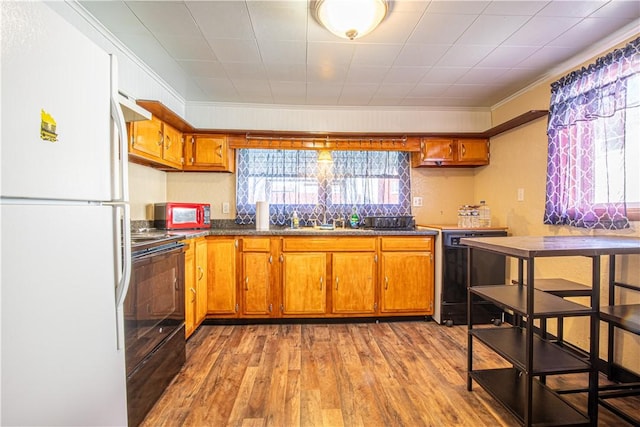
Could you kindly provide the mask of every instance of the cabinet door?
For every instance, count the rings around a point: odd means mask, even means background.
[[[204,238],[196,239],[195,248],[195,281],[196,296],[195,315],[195,326],[196,328],[202,323],[206,316],[207,312],[207,306],[208,282],[207,278],[208,274],[208,267],[207,263],[208,259],[208,247],[207,242]]]
[[[271,255],[265,252],[245,252],[243,255],[243,277],[241,282],[242,304],[242,314],[247,315],[269,315],[271,311],[270,308],[270,297],[269,293],[271,285],[270,281],[271,265],[270,259]]]
[[[231,171],[229,152],[225,135],[189,135],[185,140],[185,170],[196,170]]]
[[[489,144],[488,140],[482,139],[461,139],[457,141],[457,147],[458,151],[457,155],[459,163],[489,164]]]
[[[193,240],[189,240],[184,242],[184,243],[188,245],[185,254],[185,334],[187,339],[194,331],[195,327],[196,298],[197,292],[195,286],[195,259],[194,255],[195,249]]]
[[[133,122],[130,124],[129,147],[130,152],[157,159],[162,159],[163,145],[162,122],[154,116],[151,120]]]
[[[237,310],[236,281],[236,243],[235,239],[216,238],[207,239],[208,258],[207,281],[207,314],[235,314]]]
[[[168,163],[179,169],[182,169],[183,148],[182,139],[182,134],[176,129],[165,123],[163,126],[163,159]]]
[[[381,312],[415,312],[423,314],[431,314],[433,307],[433,269],[431,252],[383,252],[381,256]]]
[[[453,161],[455,152],[454,145],[454,141],[451,139],[424,139],[421,143],[421,153],[424,161],[432,161],[436,162],[441,161]]]
[[[332,298],[332,313],[371,313],[375,312],[375,278],[376,266],[374,253],[334,253],[332,256],[332,288],[331,292]]]
[[[283,303],[282,312],[286,315],[326,314],[326,264],[327,257],[326,253],[288,253],[283,255]]]

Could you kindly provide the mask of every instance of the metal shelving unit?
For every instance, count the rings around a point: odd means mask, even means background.
[[[514,313],[514,327],[494,329],[475,328],[470,315],[468,324],[468,380],[467,387],[470,392],[474,380],[505,407],[524,425],[597,425],[598,405],[598,373],[600,273],[600,257],[606,255],[640,253],[640,238],[576,236],[471,238],[460,241],[469,247],[506,255],[518,259],[518,279],[516,285],[468,286],[469,302],[473,294]],[[592,282],[588,292],[579,284],[561,279],[543,279],[537,287],[534,275],[536,257],[586,256],[592,259]],[[590,328],[590,347],[586,355],[573,351],[558,338],[550,340],[546,330],[546,319],[557,318],[561,324],[563,317],[589,316]],[[587,413],[578,410],[545,384],[547,376],[567,373],[588,372]],[[512,368],[473,370],[473,340],[479,340],[512,364]],[[590,304],[586,306],[562,299],[576,292],[590,297]]]

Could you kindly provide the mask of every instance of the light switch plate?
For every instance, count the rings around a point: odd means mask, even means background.
[[[517,201],[524,201],[524,188],[518,188],[517,193]]]
[[[223,202],[222,205],[222,213],[224,214],[228,214],[230,209],[229,203],[227,202]]]
[[[415,207],[419,207],[423,206],[423,201],[422,197],[413,197],[413,206]]]

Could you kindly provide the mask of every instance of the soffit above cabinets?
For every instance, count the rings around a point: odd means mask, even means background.
[[[230,148],[237,148],[320,149],[343,149],[360,150],[373,149],[407,151],[419,151],[419,137],[472,138],[487,139],[548,115],[548,110],[531,110],[501,124],[493,127],[483,132],[441,132],[419,133],[326,133],[275,131],[269,131],[209,129],[196,128],[158,101],[148,100],[138,100],[137,104],[164,122],[172,126],[181,132],[199,134],[207,133],[226,134],[230,136]]]
[[[640,16],[640,3],[636,1],[547,0],[519,1],[390,1],[390,14],[373,33],[352,41],[337,38],[320,26],[310,14],[311,1],[215,0],[208,1],[79,1],[79,5],[103,25],[111,37],[144,62],[188,102],[199,102],[310,106],[452,108],[489,108],[540,79],[563,73],[637,33]]]

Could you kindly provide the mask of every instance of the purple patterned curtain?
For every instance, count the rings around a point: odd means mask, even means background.
[[[640,74],[640,37],[627,45],[600,58],[593,64],[569,74],[551,85],[551,98],[548,128],[548,162],[544,224],[565,225],[594,229],[620,229],[630,227],[626,212],[626,198],[625,169],[632,162],[625,158],[626,144],[640,144],[639,140],[630,140],[625,130],[631,125],[640,126],[626,121],[630,109],[640,107],[639,96],[629,96],[629,90],[637,90],[635,84]]]

